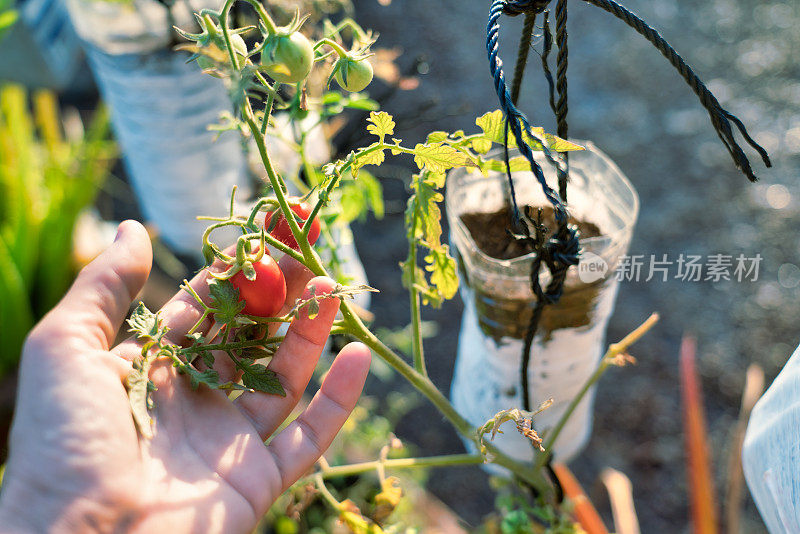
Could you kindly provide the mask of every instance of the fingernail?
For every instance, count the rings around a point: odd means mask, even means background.
[[[123,223],[120,223],[118,226],[116,234],[114,240],[114,242],[118,242],[117,241],[121,236],[123,232],[122,227],[123,227]]]

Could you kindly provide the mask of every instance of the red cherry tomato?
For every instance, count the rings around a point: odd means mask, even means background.
[[[278,222],[270,233],[270,235],[279,241],[296,250],[300,249],[292,233],[288,222],[280,211],[276,210],[268,214],[265,220],[265,226],[268,228],[273,217],[278,216]],[[305,221],[312,211],[312,207],[306,202],[300,202],[297,197],[287,199],[291,206],[292,211]],[[313,246],[320,234],[320,222],[315,218],[311,225],[308,236],[309,243]]]
[[[274,317],[279,313],[285,302],[287,290],[284,276],[276,261],[266,253],[261,260],[253,264],[257,277],[252,281],[247,279],[241,270],[229,279],[239,291],[240,300],[245,302],[243,313],[260,317]]]

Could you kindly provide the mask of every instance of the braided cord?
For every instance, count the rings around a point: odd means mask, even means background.
[[[536,19],[536,13],[530,12],[526,13],[520,40],[518,47],[518,55],[515,67],[511,91],[511,98],[513,103],[517,105],[529,53]]]
[[[567,120],[568,110],[567,87],[568,49],[567,39],[568,37],[566,25],[567,21],[567,0],[558,0],[555,9],[556,31],[556,44],[558,49],[557,60],[556,86],[559,97],[555,109],[557,124],[557,135],[563,139],[568,139],[568,125]],[[567,203],[568,153],[564,153],[565,171],[559,173],[558,179],[559,187],[559,193],[563,201]]]
[[[532,151],[522,135],[523,130],[540,143],[546,160],[555,167],[560,183],[566,175],[566,166],[551,153],[543,139],[533,135],[527,119],[517,108],[506,86],[503,70],[503,63],[498,54],[499,18],[501,14],[517,15],[526,12],[526,22],[545,9],[550,0],[524,1],[492,0],[487,27],[487,49],[490,68],[496,92],[505,116],[505,157],[514,221],[514,225],[522,229],[524,239],[534,244],[535,255],[531,265],[530,276],[531,289],[537,299],[526,333],[521,361],[521,382],[523,409],[531,410],[528,377],[528,370],[533,342],[545,305],[558,302],[561,297],[568,268],[578,263],[580,250],[578,230],[568,223],[568,213],[560,195],[547,184],[541,168],[534,159]],[[544,236],[545,230],[541,224],[541,214],[534,222],[530,206],[526,206],[525,216],[535,229],[535,237],[530,236],[528,225],[520,221],[514,186],[508,163],[509,158],[507,144],[509,130],[514,134],[520,151],[527,160],[548,201],[552,204],[558,228],[548,240]],[[547,64],[547,54],[552,46],[552,36],[549,29],[548,15],[545,11],[544,18],[544,51],[542,63],[550,88],[550,103],[555,113],[557,108],[552,77]],[[546,289],[542,289],[539,278],[542,264],[546,265],[551,274],[551,279]],[[519,50],[515,81],[520,84],[524,65],[520,67],[520,58],[527,58],[527,51]],[[526,37],[533,30],[525,26],[520,46],[529,47]],[[564,178],[561,194],[566,192],[566,179]],[[567,70],[563,68],[559,70],[564,77]],[[559,102],[566,97],[559,93]]]
[[[541,144],[542,151],[547,161],[559,170],[563,165],[548,148],[546,141],[533,132],[527,119],[514,105],[505,82],[502,59],[498,55],[499,24],[498,19],[503,12],[506,4],[506,0],[492,0],[487,27],[487,50],[491,74],[493,78],[496,92],[510,130],[516,138],[519,151],[529,163],[533,174],[539,183],[544,194],[553,207],[556,219],[559,223],[567,221],[567,211],[559,195],[547,184],[543,171],[534,158],[533,152],[524,139],[523,132]],[[516,213],[518,213],[517,200],[512,193],[512,202]]]
[[[753,182],[757,180],[747,157],[736,141],[730,123],[733,122],[749,145],[758,152],[767,167],[771,167],[771,162],[766,151],[751,138],[742,122],[738,118],[721,107],[719,102],[682,58],[657,31],[628,9],[612,0],[583,0],[612,14],[624,22],[652,43],[677,70],[699,98],[702,104],[708,112],[715,130],[733,159],[736,166],[741,171]]]

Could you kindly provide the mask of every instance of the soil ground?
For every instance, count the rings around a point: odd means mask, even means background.
[[[580,2],[571,2],[569,16],[570,135],[576,139],[590,139],[614,159],[639,190],[641,213],[629,253],[645,256],[642,280],[622,283],[607,339],[617,341],[653,311],[661,312],[662,322],[633,351],[640,365],[609,372],[599,384],[593,436],[585,452],[571,465],[610,524],[610,511],[597,474],[608,465],[630,476],[643,532],[689,532],[677,358],[682,333],[696,334],[717,485],[723,495],[730,438],[737,416],[746,367],[753,362],[763,366],[769,384],[800,341],[800,240],[796,230],[800,225],[799,187],[795,179],[800,172],[800,68],[794,59],[800,51],[800,4],[749,0],[680,0],[670,3],[629,0],[624,3],[661,31],[716,93],[724,107],[741,118],[755,138],[771,152],[774,168],[766,171],[753,153],[751,160],[762,181],[753,185],[737,172],[694,95],[663,57],[637,34],[601,10]],[[372,0],[356,1],[359,22],[381,33],[380,42],[403,48],[402,65],[423,57],[427,71],[418,90],[398,93],[383,106],[398,119],[397,137],[416,143],[430,130],[473,130],[473,118],[497,107],[486,60],[485,31],[488,2],[396,0],[385,8]],[[407,194],[399,182],[385,181],[386,197],[395,209],[384,219],[354,228],[371,283],[382,290],[372,300],[378,326],[401,327],[408,323],[407,299],[392,268],[405,257],[401,211]],[[762,256],[757,282],[653,280],[645,282],[650,256],[676,261],[681,254],[707,257],[712,254]],[[491,491],[479,468],[450,469],[431,477],[430,488],[473,525],[491,506]],[[433,380],[446,391],[451,379],[462,306],[458,297],[438,310],[425,311],[425,318],[439,323],[439,335],[425,343]],[[403,421],[398,433],[431,455],[461,450],[458,439],[443,422],[431,418],[431,409],[424,404]],[[533,122],[554,130],[537,55],[531,54],[520,106]],[[504,18],[501,31],[501,56],[513,65],[521,21]],[[747,498],[741,532],[756,533],[765,531],[751,500]]]

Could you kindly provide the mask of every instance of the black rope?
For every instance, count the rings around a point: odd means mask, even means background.
[[[699,98],[701,103],[708,112],[715,130],[732,157],[737,168],[745,174],[751,182],[757,181],[747,157],[736,141],[730,123],[732,121],[746,141],[760,155],[766,167],[771,167],[771,162],[766,151],[751,138],[742,122],[738,118],[721,107],[719,102],[681,57],[657,31],[625,7],[611,0],[583,0],[589,3],[607,11],[623,21],[653,44],[669,61],[678,71]]]
[[[567,39],[567,0],[558,0],[555,8],[556,30],[556,44],[558,49],[557,62],[556,86],[559,97],[555,109],[557,124],[557,135],[563,139],[568,139],[568,125],[567,120],[568,110],[567,87],[568,48]],[[566,152],[564,156],[565,170],[558,173],[559,193],[563,201],[567,203],[567,186],[569,167],[568,162],[570,153]]]
[[[543,15],[543,44],[541,58],[541,63],[544,75],[548,85],[549,104],[555,115],[556,112],[555,91],[555,83],[550,69],[548,60],[549,54],[552,49],[553,39],[549,21],[549,11],[545,11]]]
[[[528,56],[531,46],[536,17],[536,13],[532,12],[526,13],[520,40],[518,47],[518,54],[512,83],[511,94],[512,102],[517,105]]]

